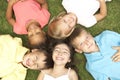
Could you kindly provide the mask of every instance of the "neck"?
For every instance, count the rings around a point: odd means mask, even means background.
[[[96,45],[94,53],[95,52],[99,52],[100,51],[98,45]]]
[[[54,71],[58,71],[56,72],[60,71],[63,71],[65,68],[66,70],[65,65],[54,65],[53,70]]]
[[[65,74],[66,72],[66,68],[65,67],[60,65],[58,66],[54,65],[53,69],[52,70],[51,75],[54,75],[52,76],[57,77]]]

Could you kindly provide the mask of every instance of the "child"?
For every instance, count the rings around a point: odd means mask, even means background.
[[[76,28],[73,32],[68,39],[73,46],[76,52],[80,53],[84,52],[84,54],[87,60],[86,67],[87,70],[91,73],[95,80],[120,80],[120,75],[119,77],[120,73],[119,69],[120,67],[120,62],[116,62],[116,61],[120,61],[119,57],[120,53],[120,48],[119,48],[116,50],[111,47],[116,46],[120,46],[120,34],[116,33],[117,32],[110,31],[108,30],[104,31],[100,34],[94,38],[93,39],[92,35],[83,28]],[[115,53],[117,52],[117,56]],[[118,52],[116,51],[118,50]],[[113,56],[114,54],[114,58]]]
[[[73,55],[74,53],[72,52],[72,48],[68,45],[65,43],[59,42],[61,43],[56,43],[53,49],[52,55],[53,61],[54,63],[53,68],[48,69],[44,70],[43,69],[39,75],[37,80],[78,80],[78,77],[76,72],[72,69],[71,70],[71,65],[69,64],[72,64],[73,59]]]
[[[42,31],[42,29],[48,22],[50,17],[50,13],[48,11],[48,6],[46,0],[9,0],[7,9],[6,13],[6,17],[8,21],[13,27],[13,31],[17,34],[28,34],[28,37],[30,41],[30,44],[36,44],[42,43],[46,41],[42,41],[45,40],[45,33],[46,32]],[[15,18],[15,19],[11,16],[13,16],[13,12],[14,10]],[[32,39],[32,43],[31,41]],[[33,42],[34,40],[34,43]]]
[[[45,50],[39,49],[33,49],[32,51],[28,51],[30,50],[22,46],[22,41],[21,39],[16,37],[14,38],[9,35],[0,35],[0,76],[1,80],[25,80],[25,78],[27,70],[26,68],[37,70],[41,70],[49,67],[49,61],[48,63],[46,62],[50,59],[47,52]]]
[[[102,20],[107,14],[107,12],[105,0],[63,0],[62,3],[63,6],[67,12],[67,13],[62,15],[58,15],[58,17],[54,18],[50,23],[48,29],[48,35],[49,35],[54,38],[61,39],[68,37],[72,32],[74,29],[76,24],[80,24],[86,27],[90,27],[96,24],[98,20],[99,21]],[[100,9],[99,13],[95,13],[99,10],[100,7]]]

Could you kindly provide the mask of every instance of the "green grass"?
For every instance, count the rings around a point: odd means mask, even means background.
[[[107,3],[108,13],[107,17],[103,20],[99,22],[94,26],[90,28],[87,29],[94,35],[94,36],[100,33],[104,30],[109,29],[107,30],[112,30],[120,33],[120,8],[119,3],[120,5],[120,0],[112,0],[114,1],[110,2]],[[10,26],[6,20],[5,15],[5,14],[7,6],[7,1],[5,0],[0,0],[0,34],[11,34],[13,36],[17,36],[22,38],[23,39],[23,43],[26,47],[27,45],[27,39],[25,35],[18,35],[14,33],[13,33],[11,25]],[[78,73],[80,76],[82,80],[93,80],[92,76],[86,71],[85,66],[86,60],[83,54],[76,54],[76,57],[75,55],[77,62],[76,60],[77,64],[76,64],[79,69],[79,73]],[[51,19],[54,15],[55,16],[61,12],[62,11],[64,11],[64,9],[61,4],[61,1],[63,0],[48,0],[49,7],[51,15]],[[27,77],[26,75],[26,80],[36,80],[36,79],[38,75],[39,71],[28,70]],[[47,29],[47,25],[44,29],[46,31]]]

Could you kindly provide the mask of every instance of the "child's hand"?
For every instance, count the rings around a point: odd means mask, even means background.
[[[106,1],[104,0],[97,0],[101,2]]]
[[[117,54],[116,52],[112,57],[112,59],[115,63],[116,62],[120,61],[120,46],[113,46],[113,49],[117,50]]]
[[[17,2],[21,0],[9,0],[9,5],[13,5]]]

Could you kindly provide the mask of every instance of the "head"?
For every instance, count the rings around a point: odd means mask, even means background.
[[[54,38],[59,39],[63,39],[69,36],[73,31],[77,22],[77,18],[75,14],[71,13],[66,13],[68,14],[64,13],[60,13],[57,17],[52,19],[49,24],[48,27],[48,35]]]
[[[35,49],[31,50],[31,51],[26,53],[23,58],[22,64],[26,67],[30,69],[39,70],[40,70],[44,69],[48,67],[47,64],[48,53],[44,50],[40,49]]]
[[[59,65],[65,65],[66,68],[71,67],[72,63],[73,65],[73,60],[74,54],[72,46],[71,46],[64,42],[57,42],[54,46],[52,52],[53,50],[52,55],[52,57],[54,64]]]
[[[31,46],[37,46],[41,44],[45,43],[46,39],[46,34],[45,33],[41,28],[40,24],[37,22],[33,20],[28,23],[30,24],[27,24],[28,38],[29,42]]]
[[[76,28],[70,36],[69,38],[68,38],[71,44],[74,48],[76,52],[80,53],[84,52],[89,53],[94,52],[96,48],[96,44],[93,37],[86,29],[81,27],[82,28]]]

